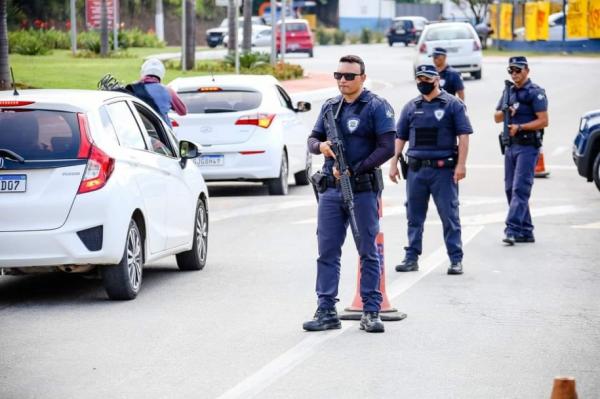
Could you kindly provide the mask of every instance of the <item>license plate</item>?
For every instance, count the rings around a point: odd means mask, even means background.
[[[202,155],[199,159],[199,166],[220,166],[224,165],[224,155],[218,154],[216,155]]]
[[[6,192],[13,193],[26,192],[27,180],[27,175],[0,175],[0,193],[4,193]]]
[[[457,53],[459,50],[458,48],[452,48],[448,47],[446,48],[447,52],[453,53]]]
[[[300,45],[299,47],[299,44],[291,44],[287,47],[291,50],[295,50],[299,49]]]

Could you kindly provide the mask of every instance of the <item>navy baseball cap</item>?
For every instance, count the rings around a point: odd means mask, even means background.
[[[509,67],[514,66],[522,69],[528,66],[528,64],[527,60],[525,56],[515,56],[509,58]]]
[[[447,55],[447,50],[441,47],[435,47],[431,55],[433,57],[440,55],[448,56]]]
[[[438,77],[439,75],[435,67],[436,66],[423,64],[424,65],[420,65],[417,67],[415,76],[417,77],[421,76],[434,77]]]

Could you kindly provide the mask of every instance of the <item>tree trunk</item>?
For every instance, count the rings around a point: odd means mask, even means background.
[[[102,0],[101,5],[101,30],[100,51],[100,55],[105,58],[108,54],[109,49],[108,26],[108,17],[107,0]]]
[[[9,70],[8,38],[7,21],[7,0],[0,0],[0,90],[8,90],[11,85],[11,80]]]
[[[252,43],[251,44],[252,36],[252,19],[251,21],[252,13],[252,0],[244,0],[243,7],[243,18],[244,16],[243,25],[243,39],[242,48],[245,53],[251,51]]]
[[[236,20],[236,9],[235,9],[237,1],[233,0],[229,0],[228,13],[228,34],[229,38],[228,43],[228,50],[231,55],[234,52],[237,45],[237,30],[238,24]]]
[[[185,0],[186,12],[186,29],[185,36],[186,34],[185,47],[186,56],[185,59],[186,63],[185,68],[187,70],[192,70],[195,65],[195,51],[196,21],[196,0]]]
[[[155,7],[155,31],[156,35],[159,40],[164,41],[164,23],[163,4],[163,0],[156,0]]]

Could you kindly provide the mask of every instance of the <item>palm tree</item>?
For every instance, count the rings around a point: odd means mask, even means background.
[[[252,32],[252,0],[244,0],[243,7],[243,37],[242,48],[244,52],[250,52],[252,44],[251,42],[252,36],[251,38]]]
[[[185,51],[185,70],[192,70],[195,65],[195,51],[196,21],[196,0],[184,0],[184,6],[186,7],[185,14],[186,18],[185,25],[185,49],[182,50]]]
[[[228,43],[228,50],[230,54],[234,52],[237,45],[237,29],[238,25],[237,18],[236,6],[237,0],[229,0],[228,5],[228,34],[229,38]]]
[[[5,90],[10,88],[11,82],[9,70],[8,40],[7,17],[7,0],[0,0],[0,90]]]
[[[155,5],[155,29],[156,35],[159,40],[164,41],[164,23],[163,4],[163,0],[156,0]]]
[[[107,0],[102,0],[101,5],[101,30],[100,51],[100,55],[105,58],[108,54],[109,49],[108,26],[108,17]]]

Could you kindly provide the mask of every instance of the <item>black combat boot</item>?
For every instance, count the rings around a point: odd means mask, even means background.
[[[447,274],[450,275],[458,275],[463,274],[463,270],[462,263],[460,262],[454,262],[448,267]]]
[[[364,330],[370,333],[384,333],[384,325],[381,320],[378,312],[363,312],[360,323],[360,329]]]
[[[327,309],[322,308],[318,308],[314,316],[313,320],[303,323],[303,329],[307,331],[322,331],[330,329],[341,329],[341,323],[335,308]]]
[[[405,259],[404,259],[401,264],[397,265],[394,269],[398,272],[403,272],[418,271],[419,267],[417,260]]]
[[[507,246],[512,246],[515,244],[516,240],[515,236],[511,235],[512,234],[507,234],[503,239],[502,241],[507,244],[509,245]]]

